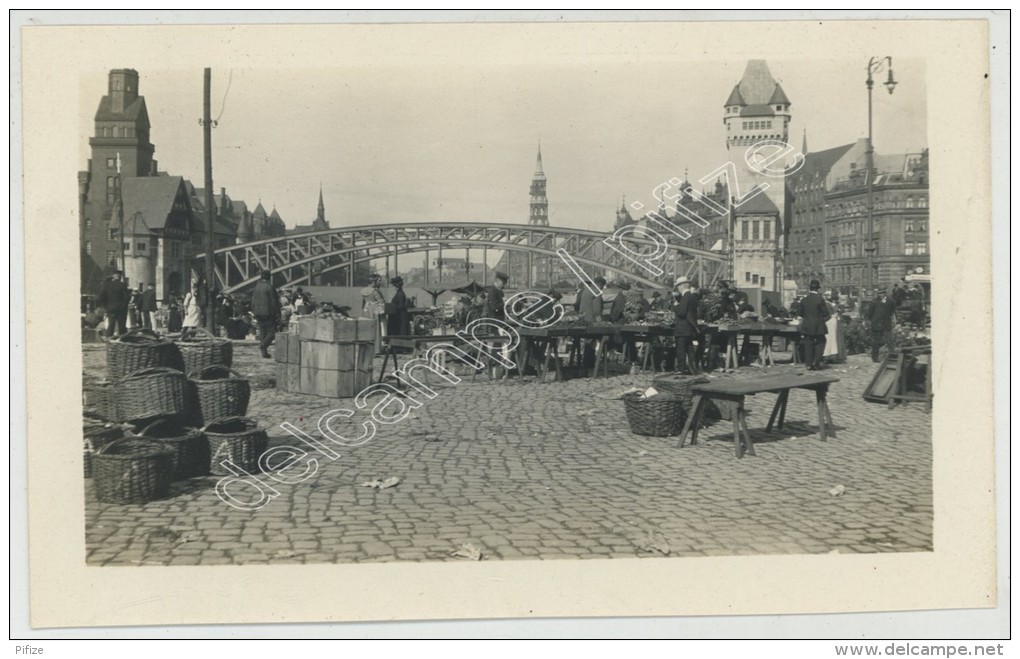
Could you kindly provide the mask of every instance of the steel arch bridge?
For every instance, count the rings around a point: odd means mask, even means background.
[[[355,264],[391,257],[397,272],[399,255],[426,252],[436,252],[441,259],[444,249],[481,249],[484,263],[489,249],[522,253],[527,257],[527,282],[511,281],[511,288],[521,288],[548,282],[533,281],[536,268],[543,260],[562,263],[557,250],[565,250],[585,272],[600,269],[652,287],[661,287],[662,281],[604,242],[611,234],[568,228],[512,224],[444,222],[440,223],[394,224],[349,227],[291,235],[240,244],[214,251],[215,273],[219,289],[226,293],[240,291],[256,282],[262,269],[268,269],[283,280],[284,285],[312,284],[311,278],[346,267],[348,285],[354,286]],[[727,257],[711,251],[689,247],[681,242],[669,242],[665,255],[654,262],[667,273],[695,278],[704,285],[713,283],[726,274],[729,262]],[[623,238],[627,247],[637,252],[655,255],[658,245],[637,232],[631,232]],[[195,257],[195,269],[201,272],[204,253]],[[483,268],[482,279],[486,284],[487,272]]]

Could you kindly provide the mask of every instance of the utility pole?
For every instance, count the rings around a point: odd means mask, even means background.
[[[214,221],[215,215],[213,189],[211,143],[211,68],[205,68],[204,73],[203,117],[204,156],[206,223],[205,277],[207,291],[206,296],[206,328],[211,334],[215,334],[215,304],[214,293],[215,283],[214,260]]]

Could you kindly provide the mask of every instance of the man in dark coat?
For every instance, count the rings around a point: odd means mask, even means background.
[[[870,306],[868,319],[870,323],[871,341],[871,356],[873,362],[879,362],[879,350],[881,345],[886,345],[891,351],[892,337],[892,330],[895,319],[896,302],[883,290]]]
[[[819,280],[811,280],[809,287],[809,293],[800,301],[800,311],[802,318],[800,328],[801,341],[804,346],[804,360],[809,370],[819,370],[826,342],[827,327],[826,323],[831,316],[824,298],[819,292],[820,284]]]
[[[126,320],[130,298],[130,294],[122,276],[123,272],[117,269],[103,284],[99,297],[99,305],[105,309],[108,318],[107,329],[107,336],[111,338],[119,336],[126,331]]]
[[[590,290],[584,285],[580,292],[579,301],[579,311],[582,318],[590,322],[597,322],[602,321],[604,301],[601,293],[597,295]],[[595,284],[600,290],[605,288],[606,282],[604,277],[598,276],[593,279]]]
[[[686,277],[679,277],[674,284],[674,300],[672,308],[676,319],[675,331],[676,351],[676,370],[682,374],[692,374],[695,369],[693,349],[693,342],[698,334],[698,310],[699,302],[697,294],[692,291],[690,280]]]
[[[260,343],[260,351],[263,358],[270,358],[268,348],[274,341],[277,328],[281,319],[281,310],[278,293],[271,284],[271,272],[263,269],[259,281],[254,287],[251,297],[251,311],[258,324]]]
[[[142,293],[139,308],[144,329],[154,329],[155,325],[155,313],[157,310],[157,302],[155,288],[155,284],[149,283],[147,288]]]
[[[498,271],[495,275],[495,280],[493,284],[487,287],[485,300],[483,308],[483,317],[501,320],[505,320],[504,297],[503,290],[508,282],[508,275]]]

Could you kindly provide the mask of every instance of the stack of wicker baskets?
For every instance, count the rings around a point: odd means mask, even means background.
[[[181,354],[183,362],[183,372],[191,374],[211,366],[224,366],[228,368],[232,367],[233,345],[230,340],[216,337],[205,330],[200,328],[189,328],[183,331],[176,344]]]
[[[208,439],[211,451],[210,472],[217,475],[229,475],[233,472],[222,464],[228,461],[233,465],[249,473],[261,471],[260,458],[267,448],[268,442],[267,434],[254,419],[240,416],[220,419],[208,424],[201,429]]]
[[[137,504],[167,497],[172,479],[173,457],[171,452],[163,443],[135,436],[125,436],[102,445],[91,457],[91,468],[94,479],[97,499],[102,502],[124,504]]]

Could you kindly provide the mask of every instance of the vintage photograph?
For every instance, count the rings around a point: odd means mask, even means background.
[[[420,64],[372,66],[367,61],[305,69],[145,68],[132,64],[80,76],[79,192],[86,562],[93,567],[670,558],[743,555],[926,552],[933,550],[931,294],[926,64],[920,59],[839,56],[828,59],[726,59],[658,64],[471,65],[439,70]]]
[[[992,315],[992,182],[1004,169],[990,167],[988,33],[982,21],[697,20],[646,13],[628,20],[467,18],[429,23],[401,16],[300,14],[308,23],[283,24],[278,17],[220,16],[223,23],[28,25],[21,32],[21,105],[24,217],[26,442],[13,442],[12,496],[24,496],[25,578],[33,629],[293,623],[367,625],[378,621],[555,620],[618,621],[715,617],[752,636],[741,620],[757,616],[764,636],[786,633],[763,622],[768,616],[803,618],[804,629],[857,633],[846,616],[996,607],[1002,588],[996,552],[996,450]]]

